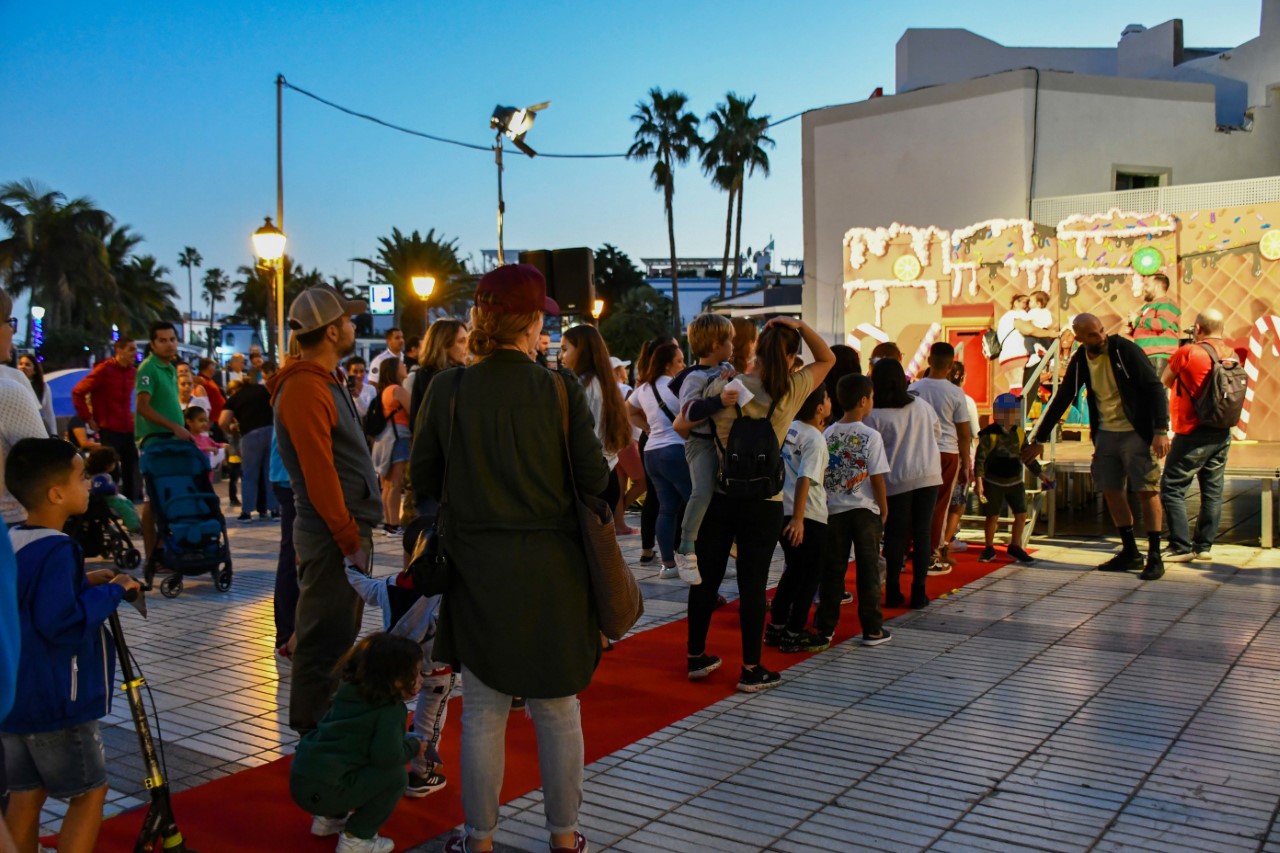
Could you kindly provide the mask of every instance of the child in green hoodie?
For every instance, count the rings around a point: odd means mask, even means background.
[[[405,637],[378,632],[358,642],[339,662],[335,670],[341,682],[328,711],[316,729],[306,734],[298,745],[291,770],[290,791],[295,802],[314,817],[311,833],[320,837],[340,834],[337,853],[391,853],[395,842],[376,834],[392,813],[407,785],[406,763],[423,753],[428,743],[415,734],[406,734],[406,701],[418,695],[422,654],[419,644]]]

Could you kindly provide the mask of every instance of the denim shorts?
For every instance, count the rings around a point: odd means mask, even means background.
[[[1150,444],[1135,432],[1115,432],[1100,429],[1094,437],[1094,455],[1090,470],[1099,491],[1124,491],[1127,483],[1128,492],[1159,492],[1161,471]]]
[[[97,720],[65,729],[31,734],[0,734],[9,789],[14,792],[44,789],[52,797],[65,800],[76,797],[106,785],[107,777],[103,745]]]

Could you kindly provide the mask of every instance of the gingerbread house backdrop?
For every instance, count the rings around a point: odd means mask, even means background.
[[[985,411],[1002,388],[994,367],[982,356],[980,338],[1008,310],[1013,296],[1039,290],[1049,294],[1059,326],[1066,326],[1077,312],[1098,314],[1110,332],[1123,332],[1126,320],[1142,308],[1143,276],[1163,272],[1171,282],[1170,296],[1182,309],[1186,328],[1200,309],[1215,308],[1226,317],[1226,341],[1245,356],[1251,392],[1236,436],[1261,441],[1280,440],[1280,276],[1280,202],[1180,213],[1109,211],[1105,214],[1073,216],[1050,228],[1027,220],[990,220],[952,231],[893,223],[887,227],[849,229],[844,238],[845,342],[866,353],[879,341],[894,340],[902,348],[909,374],[921,370],[930,344],[941,339],[961,346],[969,377],[965,388]]]

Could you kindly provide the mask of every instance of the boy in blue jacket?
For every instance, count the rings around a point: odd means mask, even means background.
[[[37,851],[41,809],[48,796],[69,801],[60,836],[59,853],[90,853],[96,844],[107,787],[105,759],[97,721],[109,711],[114,673],[114,645],[104,624],[128,591],[139,589],[131,578],[105,570],[86,573],[80,548],[72,538],[61,532],[68,518],[87,511],[90,489],[84,462],[70,443],[60,439],[24,439],[14,446],[5,462],[5,487],[28,511],[28,521],[9,530],[18,569],[17,590],[21,644],[15,704],[0,724],[0,733],[11,797],[6,819],[19,851]]]

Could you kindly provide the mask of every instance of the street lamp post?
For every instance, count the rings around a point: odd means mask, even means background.
[[[505,207],[502,184],[503,170],[503,139],[505,135],[514,145],[531,158],[536,156],[536,152],[524,142],[524,138],[533,125],[537,113],[550,105],[550,100],[522,109],[499,105],[495,107],[490,119],[490,128],[496,130],[494,150],[498,182],[498,208],[497,223],[498,245],[498,265],[505,265],[504,246],[504,221]]]
[[[430,326],[430,307],[428,301],[434,290],[436,282],[434,276],[426,275],[413,275],[411,279],[413,290],[418,297],[423,300],[424,308],[424,327],[423,334],[424,340],[427,331]]]
[[[32,346],[36,360],[42,361],[41,351],[44,337],[43,328],[43,321],[46,311],[42,306],[31,306],[30,313],[33,321],[30,345]]]
[[[264,224],[252,234],[255,252],[261,263],[273,268],[273,277],[276,300],[278,333],[276,359],[284,349],[284,296],[283,259],[287,238],[283,231],[274,225],[270,217],[266,217]]]

